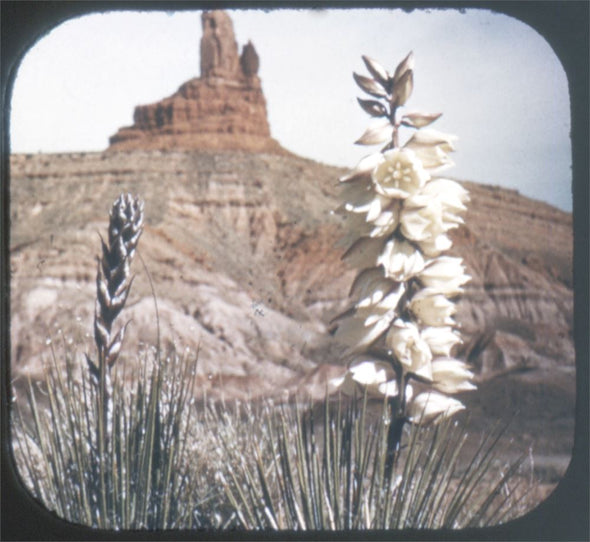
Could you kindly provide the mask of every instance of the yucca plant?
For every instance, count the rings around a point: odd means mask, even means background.
[[[460,215],[466,208],[467,191],[457,182],[434,175],[453,164],[448,155],[456,137],[427,128],[442,115],[404,109],[414,87],[414,56],[411,51],[391,73],[374,60],[366,56],[361,57],[371,77],[353,74],[358,86],[373,98],[357,100],[374,121],[356,143],[363,145],[384,145],[382,149],[362,159],[352,171],[340,179],[344,188],[342,210],[365,218],[356,228],[357,238],[342,258],[359,271],[351,287],[352,307],[334,320],[338,325],[335,336],[348,346],[349,370],[336,384],[346,393],[354,393],[357,388],[388,400],[392,419],[389,429],[386,468],[388,477],[392,475],[406,423],[425,425],[435,423],[463,409],[464,405],[451,394],[476,389],[471,381],[473,374],[465,363],[451,356],[454,346],[462,341],[453,317],[456,309],[453,299],[463,291],[462,286],[471,278],[464,273],[462,259],[444,254],[452,244],[447,232],[464,222]],[[412,131],[410,137],[402,145],[400,135],[402,128]]]
[[[260,420],[265,429],[263,434],[255,434],[245,448],[226,445],[230,466],[222,477],[223,486],[240,526],[247,529],[302,530],[348,530],[420,528],[427,529],[475,527],[497,524],[523,513],[526,493],[521,486],[527,478],[518,475],[522,457],[502,470],[494,470],[496,444],[504,432],[499,428],[490,432],[471,456],[462,448],[468,436],[462,424],[447,418],[430,427],[414,426],[406,430],[407,446],[400,451],[400,469],[393,478],[388,475],[387,458],[390,419],[387,401],[383,402],[377,416],[370,414],[366,393],[362,400],[325,401],[321,415],[297,405],[271,410]]]
[[[495,441],[484,442],[461,476],[458,472],[465,431],[449,419],[465,406],[451,394],[475,389],[468,365],[452,356],[453,348],[462,341],[454,318],[456,297],[470,277],[465,274],[461,259],[443,254],[452,246],[447,231],[460,225],[468,194],[457,182],[434,175],[453,163],[448,155],[456,137],[426,128],[441,115],[403,110],[413,90],[414,58],[410,52],[391,73],[370,57],[362,57],[371,77],[354,74],[355,81],[372,99],[359,99],[360,106],[375,120],[356,143],[367,145],[384,145],[380,151],[363,158],[350,173],[342,177],[345,201],[340,210],[365,218],[361,223],[353,221],[358,237],[342,258],[359,270],[351,288],[352,306],[336,319],[336,338],[347,344],[348,370],[343,377],[332,382],[343,394],[364,399],[330,406],[328,398],[320,424],[309,412],[284,409],[266,419],[268,439],[249,444],[253,461],[239,461],[248,451],[236,455],[223,485],[243,528],[302,529],[370,529],[458,527],[498,523],[514,510],[515,494],[508,483],[520,463],[511,464],[495,483],[489,480]],[[366,418],[368,398],[381,399],[382,411],[377,421],[369,424]],[[413,131],[402,145],[401,128]]]
[[[133,372],[123,363],[117,363],[127,323],[114,333],[113,326],[124,306],[132,284],[130,267],[143,226],[143,202],[126,194],[116,199],[110,213],[108,242],[102,241],[102,256],[98,262],[95,324],[96,362],[86,355],[86,365],[64,346],[65,367],[58,361],[59,355],[51,345],[51,360],[40,388],[46,396],[46,407],[41,406],[39,392],[30,383],[27,394],[28,417],[19,407],[15,413],[14,436],[15,455],[23,476],[33,495],[64,519],[89,526],[112,529],[163,528],[202,526],[204,520],[198,513],[201,492],[194,452],[188,448],[189,417],[185,414],[192,397],[197,357],[180,356],[173,351],[163,360],[159,345],[136,355]]]

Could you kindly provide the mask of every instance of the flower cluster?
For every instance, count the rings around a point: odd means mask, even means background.
[[[455,181],[433,176],[453,164],[448,153],[454,150],[455,137],[426,127],[441,116],[422,112],[400,112],[413,90],[413,54],[409,53],[392,75],[371,58],[362,58],[372,78],[354,74],[357,84],[374,99],[359,99],[360,106],[376,120],[356,143],[365,145],[386,144],[381,151],[363,158],[350,173],[341,178],[344,199],[343,210],[364,217],[361,234],[342,258],[360,270],[352,285],[350,295],[356,300],[350,310],[340,316],[336,336],[349,347],[348,351],[353,357],[346,375],[336,382],[344,392],[353,393],[359,386],[370,394],[391,398],[395,403],[397,416],[414,423],[429,423],[463,409],[462,403],[447,395],[476,388],[471,381],[473,374],[465,363],[452,357],[453,346],[461,342],[453,316],[456,309],[453,301],[470,277],[465,274],[461,259],[443,254],[452,246],[447,232],[463,223],[461,216],[468,198],[467,191]],[[399,130],[401,125],[414,131],[403,146],[399,146]]]

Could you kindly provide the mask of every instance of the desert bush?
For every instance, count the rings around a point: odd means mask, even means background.
[[[527,480],[518,474],[523,458],[506,465],[504,469],[497,469],[496,445],[504,431],[500,428],[490,431],[470,457],[462,447],[468,437],[462,424],[447,417],[435,426],[406,428],[407,446],[401,450],[393,476],[389,475],[387,466],[390,417],[387,401],[383,401],[376,416],[370,414],[366,395],[360,400],[344,399],[325,401],[321,410],[294,405],[282,405],[279,409],[267,410],[257,427],[265,427],[262,432],[255,431],[244,447],[225,446],[229,465],[220,480],[240,526],[247,529],[304,530],[345,530],[423,528],[427,529],[477,527],[500,523],[518,515],[520,504],[527,495],[522,486]]]
[[[206,520],[198,513],[200,495],[204,494],[199,487],[199,470],[193,451],[188,449],[189,418],[186,414],[192,399],[197,360],[171,351],[164,360],[159,346],[137,354],[137,359],[131,361],[135,375],[125,364],[117,363],[127,323],[114,333],[113,324],[124,307],[132,282],[130,267],[143,226],[143,203],[125,194],[114,202],[110,215],[108,243],[102,240],[102,256],[98,262],[95,322],[96,362],[86,353],[86,364],[65,347],[60,355],[51,347],[51,358],[40,386],[36,389],[30,382],[27,391],[27,414],[17,405],[13,424],[14,450],[23,478],[35,497],[64,519],[89,526],[113,529],[200,527]]]
[[[465,407],[453,394],[475,389],[470,368],[451,354],[461,339],[454,317],[456,299],[468,279],[461,259],[444,254],[452,245],[448,231],[461,225],[468,194],[458,182],[435,175],[453,164],[449,155],[457,137],[427,128],[442,115],[404,109],[413,91],[414,56],[410,52],[391,74],[371,57],[362,57],[370,77],[354,73],[355,82],[372,98],[357,100],[374,121],[356,143],[364,145],[384,145],[381,150],[362,159],[352,171],[341,178],[344,203],[339,210],[365,220],[350,219],[356,238],[342,258],[359,271],[351,287],[352,306],[335,319],[335,336],[347,345],[348,372],[333,382],[344,395],[365,397],[360,408],[356,400],[332,409],[327,399],[319,436],[313,414],[283,410],[267,419],[269,437],[264,446],[254,441],[249,449],[255,464],[240,461],[241,454],[233,456],[232,467],[240,466],[239,473],[232,469],[222,482],[242,527],[262,529],[371,529],[461,527],[500,521],[514,508],[514,494],[507,488],[507,481],[518,470],[519,462],[510,465],[496,484],[481,492],[480,482],[489,475],[494,441],[482,444],[462,476],[457,477],[457,462],[466,432],[448,419]],[[369,427],[366,422],[367,397],[381,397],[383,408],[378,422]],[[402,128],[412,131],[403,144],[399,135]]]
[[[112,529],[207,527],[208,518],[199,513],[200,503],[207,499],[207,479],[188,437],[191,420],[186,414],[192,402],[191,389],[196,361],[172,352],[161,363],[154,363],[154,351],[144,352],[137,361],[139,372],[131,377],[121,370],[114,370],[110,399],[111,417],[110,428],[101,456],[98,445],[97,422],[100,413],[97,387],[86,372],[80,372],[77,365],[83,360],[68,352],[59,355],[52,349],[52,357],[40,386],[29,385],[27,389],[27,414],[16,402],[13,421],[13,448],[22,478],[34,497],[59,516],[69,521],[89,526]],[[59,362],[65,358],[65,371]]]

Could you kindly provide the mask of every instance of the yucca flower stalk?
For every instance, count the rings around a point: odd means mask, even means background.
[[[113,333],[112,326],[125,305],[133,280],[130,274],[130,268],[143,228],[143,201],[127,193],[119,196],[113,204],[109,214],[108,245],[101,236],[102,256],[97,262],[97,295],[95,304],[94,335],[97,351],[97,360],[96,364],[88,355],[86,357],[90,371],[98,388],[97,401],[97,431],[98,463],[96,467],[99,473],[101,488],[100,494],[101,498],[100,508],[105,512],[109,507],[108,497],[106,489],[108,483],[106,479],[108,468],[106,464],[106,453],[109,437],[112,432],[112,386],[110,371],[117,359],[122,345],[127,324],[120,328],[118,332]]]
[[[108,432],[109,420],[112,416],[110,396],[112,387],[110,372],[118,358],[128,322],[114,334],[112,328],[115,320],[124,307],[133,281],[129,270],[143,229],[144,211],[144,204],[142,200],[127,193],[119,196],[113,204],[109,214],[108,243],[101,237],[102,257],[97,259],[97,276],[96,280],[97,294],[95,303],[94,336],[97,349],[97,363],[86,357],[90,371],[99,388],[100,411],[104,413],[99,422],[99,433],[106,436]]]
[[[392,419],[388,440],[388,469],[392,468],[406,422],[422,425],[436,422],[464,408],[463,404],[448,394],[473,389],[472,373],[465,363],[452,357],[452,349],[461,339],[453,316],[456,309],[454,300],[470,277],[465,274],[461,259],[443,254],[452,244],[446,232],[464,222],[461,216],[468,198],[467,191],[458,182],[433,175],[454,164],[448,155],[457,137],[426,128],[442,115],[403,109],[413,90],[414,55],[410,52],[391,74],[367,55],[362,57],[371,77],[353,74],[360,88],[375,99],[358,99],[360,106],[375,120],[356,143],[364,145],[384,145],[381,150],[362,159],[352,171],[340,179],[344,187],[344,211],[364,216],[365,220],[357,239],[343,256],[344,260],[359,270],[349,294],[356,300],[352,307],[337,319],[339,323],[336,336],[349,346],[347,354],[352,356],[347,374],[336,382],[345,393],[361,393],[359,388],[389,400]],[[414,131],[404,144],[400,144],[401,127]]]
[[[37,391],[29,381],[27,393],[29,416],[18,407],[15,416],[15,453],[25,481],[35,497],[68,521],[106,529],[170,528],[204,526],[208,520],[201,513],[207,487],[195,452],[191,448],[189,435],[194,428],[195,418],[187,415],[192,403],[198,353],[179,355],[172,348],[162,361],[159,340],[156,347],[138,351],[131,376],[125,364],[117,363],[126,325],[114,331],[115,320],[123,309],[132,283],[130,268],[143,227],[143,202],[126,194],[115,200],[110,213],[108,243],[102,242],[102,256],[98,261],[96,310],[94,324],[97,359],[96,363],[86,354],[89,370],[79,371],[77,356],[67,348],[65,338],[63,356],[65,367],[60,366],[58,354],[51,342],[51,361]]]
[[[125,305],[133,280],[130,274],[130,267],[143,229],[144,205],[143,201],[137,197],[133,198],[130,194],[121,194],[113,204],[109,215],[108,244],[101,238],[102,256],[97,263],[97,295],[95,307],[94,333],[98,354],[99,370],[112,367],[118,358],[125,332],[126,324],[114,335],[112,331],[113,323]]]

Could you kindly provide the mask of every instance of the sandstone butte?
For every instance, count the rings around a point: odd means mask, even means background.
[[[228,14],[220,9],[201,14],[203,32],[200,44],[200,77],[185,82],[173,95],[153,104],[136,106],[134,113],[134,125],[120,128],[109,140],[109,150],[235,150],[281,154],[288,153],[271,136],[267,116],[266,102],[258,75],[259,57],[252,43],[248,41],[239,56],[232,23]]]

